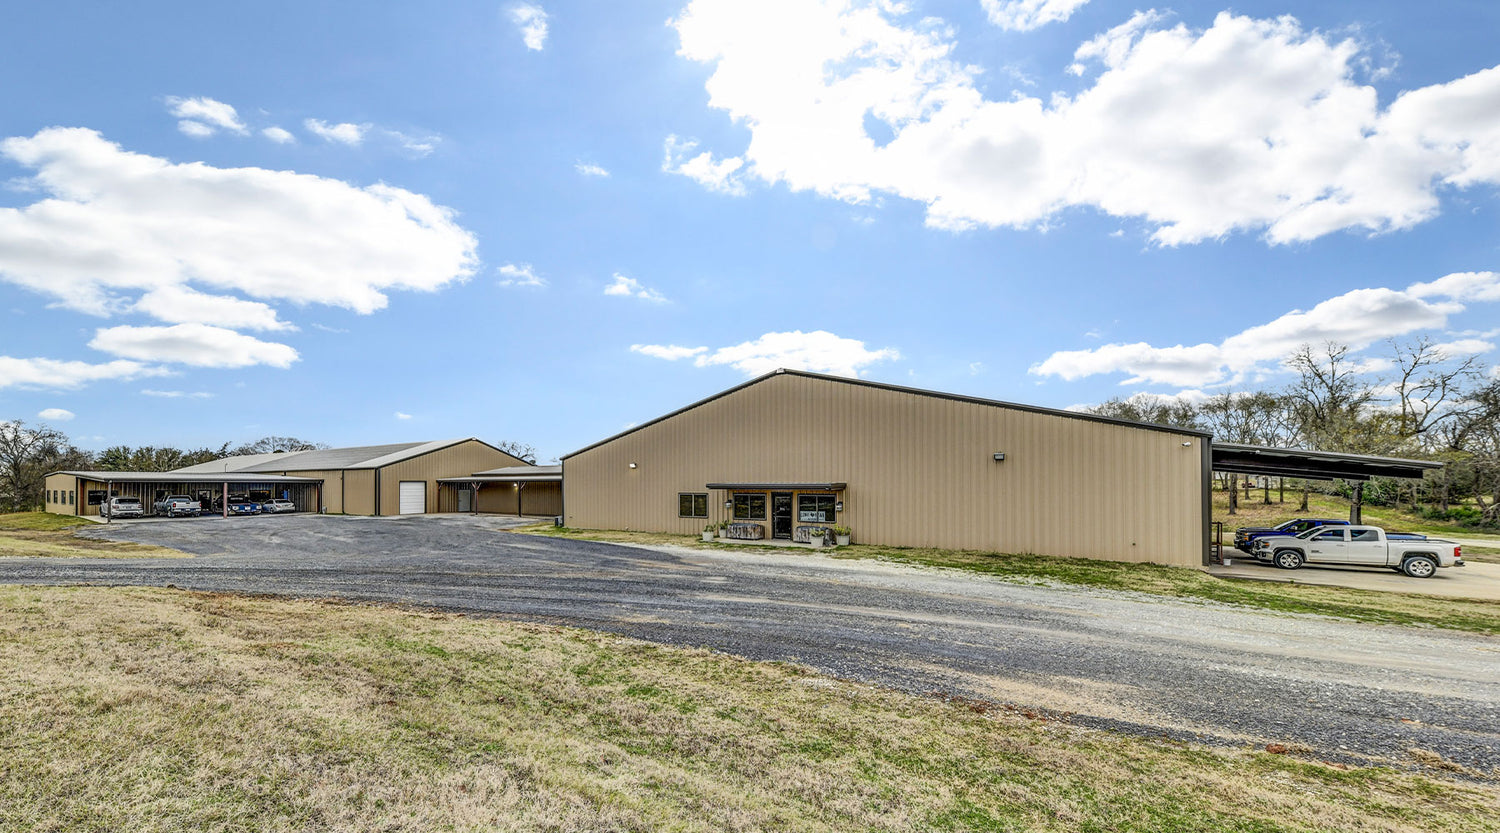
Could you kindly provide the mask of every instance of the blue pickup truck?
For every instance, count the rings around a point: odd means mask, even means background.
[[[1294,536],[1311,529],[1326,526],[1349,526],[1348,520],[1299,518],[1287,521],[1275,527],[1242,527],[1235,530],[1234,547],[1248,554],[1252,553],[1254,541],[1258,538],[1275,535]]]

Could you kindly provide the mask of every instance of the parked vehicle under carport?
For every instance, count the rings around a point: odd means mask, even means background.
[[[1431,578],[1440,567],[1464,566],[1461,546],[1455,542],[1438,539],[1411,540],[1390,538],[1382,528],[1367,526],[1341,526],[1311,529],[1297,536],[1274,536],[1256,539],[1253,552],[1258,560],[1286,569],[1296,569],[1308,564],[1385,567],[1415,578]]]

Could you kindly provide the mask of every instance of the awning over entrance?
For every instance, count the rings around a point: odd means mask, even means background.
[[[1442,468],[1443,464],[1438,462],[1345,453],[1274,448],[1214,442],[1212,446],[1212,470],[1223,472],[1329,480],[1334,479],[1365,481],[1373,477],[1421,478],[1424,471]]]
[[[847,484],[840,482],[826,482],[824,483],[709,483],[704,487],[711,490],[773,491],[842,491],[846,489]]]

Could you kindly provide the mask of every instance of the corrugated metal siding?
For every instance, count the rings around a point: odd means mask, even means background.
[[[319,479],[323,480],[322,491],[320,497],[321,504],[331,514],[344,513],[343,496],[344,484],[343,471],[336,470],[291,470],[274,472],[278,474]]]
[[[678,492],[705,492],[707,482],[847,482],[840,522],[852,527],[856,542],[1035,553],[1198,566],[1203,558],[1201,438],[791,375],[777,376],[565,460],[564,490],[569,526],[697,533],[706,521],[676,517]],[[711,492],[710,520],[724,519],[725,492]],[[997,450],[1007,453],[1004,463],[991,458]]]
[[[563,508],[562,485],[558,483],[529,483],[521,491],[522,515],[555,516],[562,514]]]
[[[436,511],[439,506],[436,481],[440,478],[465,476],[476,472],[503,466],[524,465],[524,461],[499,451],[481,442],[470,440],[437,451],[387,466],[380,469],[381,487],[381,515],[396,515],[399,511],[399,481],[427,481],[427,506],[429,511]]]
[[[343,513],[355,515],[373,515],[375,511],[375,470],[350,470],[343,473]],[[399,487],[394,483],[390,483],[389,488],[393,490]]]
[[[78,510],[85,510],[89,508],[85,505],[80,507],[68,500],[68,493],[78,493],[77,476],[64,474],[53,474],[44,478],[44,510],[49,513],[68,515],[81,514],[87,514]],[[60,493],[61,500],[53,500],[54,492]],[[86,503],[86,494],[81,497],[80,503]]]

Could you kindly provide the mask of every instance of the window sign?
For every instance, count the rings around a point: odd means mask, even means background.
[[[798,499],[798,521],[802,523],[827,523],[831,524],[835,522],[835,499],[833,495],[800,495]]]

